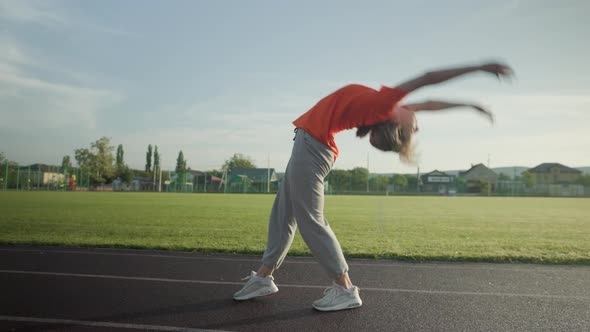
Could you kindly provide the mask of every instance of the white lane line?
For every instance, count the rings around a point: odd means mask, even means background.
[[[390,267],[450,269],[491,270],[528,271],[533,271],[538,269],[567,270],[574,270],[585,269],[590,270],[587,266],[579,265],[544,265],[530,264],[526,266],[512,266],[507,264],[495,263],[459,262],[415,262],[409,261],[405,262],[393,261],[385,263],[374,262],[357,262],[355,258],[347,259],[349,266]],[[131,252],[116,252],[111,249],[93,249],[98,251],[91,251],[69,250],[39,249],[0,248],[0,252],[4,251],[19,252],[29,252],[43,254],[72,254],[95,255],[125,256],[140,257],[165,258],[173,258],[195,260],[212,260],[223,261],[260,263],[261,259],[218,257],[214,255],[208,256],[191,256],[180,254],[177,255],[164,253],[160,254],[150,254],[139,252],[135,253]],[[298,257],[299,260],[285,260],[283,264],[318,264],[316,260],[312,258]]]
[[[0,315],[0,320],[5,321],[27,322],[34,323],[57,324],[68,325],[85,326],[98,327],[132,329],[154,331],[169,331],[198,332],[221,331],[219,330],[212,330],[193,328],[167,326],[140,324],[132,324],[124,323],[106,322],[75,320],[64,319],[44,318],[30,317],[10,316]]]
[[[159,254],[150,254],[139,252],[135,253],[110,251],[113,249],[93,249],[98,251],[63,250],[45,249],[28,249],[6,248],[0,248],[0,251],[27,252],[32,252],[42,254],[60,253],[61,254],[74,254],[97,255],[103,255],[144,257],[167,258],[193,259],[200,260],[211,260],[232,261],[255,262],[261,262],[261,258],[257,259],[217,257],[213,256],[187,256],[191,254],[182,255],[182,253],[178,253],[177,255],[165,253]],[[290,262],[293,263],[301,263],[305,264],[310,263],[316,263],[311,257],[309,262]],[[207,255],[206,253],[201,255]]]
[[[509,297],[547,298],[550,299],[574,299],[587,301],[590,300],[590,296],[568,295],[537,294],[515,293],[484,292],[462,291],[426,290],[365,287],[359,287],[363,291],[387,292],[396,293],[436,294],[447,295],[461,295],[484,296]],[[200,284],[213,285],[222,285],[241,286],[245,282],[215,281],[180,279],[160,278],[138,277],[107,275],[69,273],[31,271],[7,270],[0,270],[0,273],[13,274],[36,275],[74,277],[110,279],[159,282]],[[325,289],[327,286],[311,285],[283,284],[278,284],[278,286],[287,288],[318,289]]]
[[[243,282],[215,281],[194,280],[180,279],[161,278],[139,277],[120,276],[112,275],[83,274],[75,273],[46,272],[32,271],[5,270],[0,270],[0,273],[15,274],[41,275],[52,276],[78,277],[87,278],[95,278],[110,279],[127,280],[148,281],[159,282],[182,283],[208,284],[215,285],[242,285],[245,283]]]

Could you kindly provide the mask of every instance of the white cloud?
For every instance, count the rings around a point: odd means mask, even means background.
[[[58,129],[73,126],[91,129],[96,126],[96,112],[120,101],[122,97],[110,91],[78,87],[46,81],[13,73],[0,72],[0,89],[11,93],[0,94],[0,101],[3,105],[4,110],[3,120],[0,127],[9,128],[44,129],[51,128]]]
[[[0,100],[3,106],[3,120],[0,127],[9,128],[18,128],[25,126],[30,129],[49,128],[63,128],[74,124],[91,129],[95,126],[95,112],[121,100],[121,96],[110,91],[70,85],[54,81],[50,81],[37,77],[29,68],[42,68],[50,65],[43,65],[30,56],[15,42],[3,36],[0,40],[0,92]]]
[[[128,134],[120,137],[123,146],[138,147],[143,151],[133,151],[131,155],[140,156],[127,162],[136,167],[144,162],[141,156],[145,155],[147,144],[156,144],[166,155],[162,161],[164,167],[173,168],[178,152],[181,148],[192,169],[203,170],[217,168],[234,153],[243,153],[252,157],[260,167],[265,167],[270,153],[271,166],[283,172],[289,159],[292,146],[293,129],[292,122],[314,104],[314,98],[286,94],[270,93],[263,98],[254,98],[247,95],[233,94],[221,95],[187,105],[170,105],[159,111],[148,113],[148,121],[159,127],[157,131]]]
[[[19,67],[12,64],[6,62],[2,62],[1,58],[0,61],[0,73],[10,73],[15,74],[20,72]]]
[[[479,101],[496,113],[496,125],[492,126],[483,118],[467,109],[417,114],[420,130],[417,137],[421,169],[424,171],[452,169],[467,169],[471,163],[486,163],[489,153],[492,167],[517,165],[532,166],[544,162],[561,162],[568,165],[577,166],[590,164],[590,135],[586,134],[590,126],[590,94],[576,93],[566,90],[554,89],[551,94],[510,91],[514,94],[502,93],[490,93],[460,89],[443,88],[434,92],[444,100],[468,100]],[[372,148],[367,141],[355,138],[353,133],[345,133],[336,135],[336,141],[341,149],[341,154],[335,166],[344,169],[366,165],[366,155],[371,154],[371,172],[415,172],[417,168],[401,164],[396,156],[390,153],[381,153]]]
[[[75,25],[80,26],[89,30],[101,33],[122,37],[140,38],[142,36],[136,33],[121,29],[113,28],[99,25],[87,22],[75,21],[77,22],[71,22]]]
[[[20,0],[0,0],[0,17],[10,21],[28,24],[36,24],[57,27],[82,28],[88,30],[117,36],[128,37],[139,37],[138,34],[116,28],[104,26],[94,23],[87,17],[79,17],[79,15],[74,15],[63,8],[59,6],[57,2],[46,0],[42,1]]]
[[[566,163],[590,163],[583,155],[590,143],[585,134],[590,123],[590,96],[556,90],[552,95],[524,93],[515,94],[445,89],[444,100],[479,100],[497,114],[497,124],[493,127],[483,118],[468,110],[462,110],[418,115],[421,131],[417,137],[421,165],[424,170],[468,168],[470,163],[487,162],[488,153],[492,158],[492,166],[525,165],[551,160],[561,160]],[[315,103],[315,98],[274,95],[263,100],[248,99],[241,96],[222,96],[184,108],[175,105],[176,111],[182,113],[189,124],[200,124],[202,118],[215,119],[214,128],[208,126],[165,130],[150,139],[143,137],[137,142],[157,142],[174,154],[171,158],[175,158],[181,148],[193,166],[200,169],[217,167],[235,151],[253,155],[259,164],[266,164],[267,153],[271,153],[271,166],[283,170],[288,160],[291,146],[292,121]],[[351,132],[336,135],[336,140],[342,151],[335,167],[347,169],[359,166],[365,167],[367,153],[371,154],[371,170],[379,172],[414,172],[416,167],[401,164],[397,156],[390,153],[380,153],[371,147],[366,139],[361,141]],[[452,151],[460,151],[460,155],[452,157]]]
[[[19,65],[29,65],[33,64],[32,59],[25,55],[21,49],[15,43],[4,36],[0,36],[0,63],[3,63],[6,67],[8,64]]]
[[[68,141],[87,141],[89,135],[94,136],[100,113],[115,106],[123,100],[123,95],[108,89],[90,87],[86,82],[97,81],[85,73],[66,68],[55,62],[44,54],[36,54],[28,47],[26,39],[18,38],[12,29],[19,29],[21,24],[36,29],[55,28],[84,28],[100,30],[100,26],[93,26],[89,23],[75,25],[76,18],[67,15],[52,2],[0,1],[0,23],[10,23],[9,28],[0,32],[0,100],[1,110],[0,131],[3,131],[6,152],[18,161],[43,162],[54,162],[56,150],[71,153],[70,144],[61,142],[62,137],[69,137]],[[112,29],[102,29],[109,34],[120,33]]]
[[[104,91],[90,89],[62,84],[57,83],[53,83],[33,77],[29,77],[12,73],[2,73],[0,76],[0,81],[7,85],[14,86],[25,89],[36,90],[53,94],[70,95],[90,96],[105,97],[108,93]]]
[[[431,168],[461,168],[459,161],[485,162],[489,153],[492,157],[492,166],[526,165],[531,166],[544,162],[560,162],[572,165],[589,164],[590,156],[587,152],[590,147],[590,136],[586,135],[590,124],[590,99],[588,95],[557,91],[552,94],[533,94],[521,93],[516,95],[500,94],[490,94],[483,98],[484,94],[475,97],[474,100],[485,100],[487,105],[496,115],[497,123],[492,129],[482,120],[477,122],[476,115],[466,111],[461,111],[419,116],[419,123],[423,130],[419,135],[424,143],[420,148],[423,153],[425,165]],[[449,151],[460,151],[460,158],[450,157]]]
[[[226,94],[205,100],[201,100],[190,105],[186,106],[173,106],[186,120],[193,121],[197,121],[201,119],[202,114],[207,113],[214,114],[219,118],[229,121],[233,124],[238,124],[252,121],[273,122],[277,120],[292,120],[301,113],[313,106],[312,99],[305,97],[283,94],[267,95],[261,98],[257,94],[256,98],[237,94]]]
[[[222,124],[214,127],[199,126],[167,128],[159,128],[155,132],[150,130],[113,135],[113,143],[124,145],[126,153],[126,161],[133,167],[141,167],[144,163],[146,149],[148,144],[157,145],[161,155],[163,167],[169,169],[174,167],[178,153],[181,149],[191,169],[205,170],[219,168],[223,162],[235,153],[241,153],[251,156],[259,166],[265,165],[269,153],[273,162],[271,167],[284,168],[288,160],[292,142],[292,126],[288,123],[281,126],[269,126],[262,128],[255,126],[236,129],[227,127]]]
[[[68,22],[64,17],[53,8],[49,8],[52,3],[48,1],[27,1],[21,0],[17,1],[11,0],[0,0],[0,17],[10,20],[28,23],[57,24],[64,24]]]

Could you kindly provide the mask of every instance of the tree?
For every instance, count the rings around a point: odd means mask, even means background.
[[[213,176],[221,178],[223,177],[223,172],[218,170],[209,170],[205,172],[205,173],[210,176]]]
[[[522,173],[521,177],[523,182],[527,188],[531,189],[535,187],[536,186],[536,182],[534,177],[530,172],[526,171]]]
[[[86,148],[75,149],[75,160],[76,160],[79,167],[85,172],[89,172],[92,166],[93,161],[94,157],[90,150]]]
[[[75,158],[79,165],[84,171],[89,173],[91,180],[95,183],[105,183],[113,179],[115,171],[113,163],[114,161],[113,153],[114,147],[110,145],[110,139],[106,137],[102,137],[95,142],[91,143],[91,149],[83,148],[75,150]]]
[[[154,148],[154,168],[153,166],[154,171],[156,171],[160,169],[160,156],[159,154],[157,144]]]
[[[381,175],[379,176],[375,176],[369,180],[370,184],[370,189],[373,191],[378,191],[382,192],[387,190],[387,187],[390,183],[390,178],[386,176]]]
[[[590,174],[583,174],[585,175],[581,175],[575,182],[577,184],[578,184],[582,185],[586,187],[590,186]]]
[[[222,167],[223,170],[227,170],[229,172],[234,169],[239,168],[256,168],[255,164],[251,157],[243,155],[244,154],[239,153],[235,153],[230,159],[226,160]]]
[[[152,163],[152,146],[150,143],[148,146],[148,149],[146,153],[146,164],[145,168],[146,172],[150,172],[151,171]]]
[[[187,163],[184,157],[182,150],[180,150],[177,160],[176,169],[175,168],[176,173],[185,173],[187,170]]]
[[[113,155],[114,147],[110,145],[110,139],[106,137],[103,137],[91,144],[92,151],[95,151],[96,173],[96,181],[99,183],[103,183],[107,182],[113,178],[114,174],[114,164],[113,166],[114,159]]]
[[[5,181],[7,181],[7,174],[4,173],[6,173],[5,166],[6,159],[4,153],[0,151],[0,189],[4,187]]]
[[[405,187],[406,188],[408,184],[408,180],[404,175],[400,174],[397,174],[393,176],[393,184],[395,185],[396,191],[399,191],[400,188],[405,191]]]
[[[331,171],[328,177],[329,184],[334,191],[350,191],[351,177],[351,172],[347,170],[340,170],[336,169]]]
[[[413,192],[418,191],[418,177],[414,175],[408,175],[406,176],[407,182],[407,188],[411,191]]]
[[[351,181],[352,189],[356,191],[366,191],[366,188],[368,180],[369,173],[367,168],[358,167],[351,169]]]
[[[500,173],[498,177],[498,180],[501,181],[509,181],[511,179],[510,176],[507,175],[503,173]]]
[[[491,189],[492,186],[491,182],[490,182],[486,180],[480,179],[478,185],[479,185],[480,193],[489,193]]]
[[[119,144],[117,148],[116,157],[116,167],[118,171],[122,170],[125,164],[124,163],[124,153],[122,144]]]
[[[71,162],[70,157],[71,156],[67,155],[62,158],[62,164],[61,166],[62,170],[69,173],[69,171],[72,167],[72,163]]]
[[[456,189],[458,193],[465,193],[467,190],[467,183],[464,177],[455,177],[454,184]]]
[[[0,159],[1,163],[0,168],[0,189],[5,187],[10,188],[16,188],[17,184],[17,171],[18,165],[16,162],[8,160],[1,152],[0,154]],[[8,164],[8,169],[6,168],[6,164]]]
[[[117,148],[115,164],[115,176],[122,180],[124,183],[131,184],[134,176],[134,172],[125,164],[124,159],[124,150],[122,144],[119,144]]]
[[[120,171],[119,176],[123,182],[129,185],[133,180],[134,176],[134,172],[126,165],[124,165]]]

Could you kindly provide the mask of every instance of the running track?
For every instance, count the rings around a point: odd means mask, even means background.
[[[209,255],[160,251],[0,246],[0,330],[29,331],[207,331],[211,330],[236,331],[590,331],[590,266],[554,266],[519,264],[408,263],[391,261],[349,260],[353,282],[360,287],[364,306],[358,309],[329,313],[316,312],[310,305],[330,283],[319,266],[312,258],[288,258],[283,266],[275,275],[279,293],[266,297],[244,302],[233,301],[231,296],[243,282],[239,280],[258,266],[259,258],[254,256],[232,255]]]

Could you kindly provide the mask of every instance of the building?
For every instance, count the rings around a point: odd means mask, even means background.
[[[437,170],[432,171],[432,172],[421,175],[420,178],[422,184],[420,188],[421,192],[429,192],[443,194],[448,194],[450,190],[452,192],[456,191],[455,190],[454,181],[455,181],[454,176],[448,174]]]
[[[229,183],[228,191],[235,192],[259,192],[276,191],[278,187],[278,178],[274,168],[237,168],[232,170],[228,175]]]
[[[60,172],[60,167],[56,166],[52,166],[44,164],[33,164],[27,167],[20,167],[21,174],[29,174],[26,172],[31,171],[31,183],[36,184],[38,181],[41,186],[52,185],[58,183],[63,183],[65,179],[65,174],[62,172]]]
[[[459,177],[465,180],[466,192],[471,193],[483,193],[494,192],[496,188],[496,183],[498,176],[495,172],[481,163],[474,165],[468,170],[459,173]]]
[[[565,184],[571,184],[575,182],[579,179],[582,174],[582,172],[576,169],[571,168],[558,163],[543,163],[526,171],[531,174],[534,183],[538,185]]]
[[[222,191],[224,182],[221,178],[212,175],[205,172],[193,170],[188,170],[183,173],[168,172],[168,176],[163,176],[168,180],[163,180],[162,184],[163,186],[162,190],[166,191],[181,192],[217,192]]]
[[[543,163],[541,164],[526,171],[532,176],[533,189],[532,187],[532,191],[538,194],[547,194],[551,196],[584,196],[584,186],[575,183],[583,173],[579,170],[571,168],[558,163]]]
[[[191,170],[187,172],[191,175],[187,177],[187,181],[192,183],[195,192],[215,192],[223,190],[223,186],[224,182],[221,178],[211,175],[206,172]]]
[[[158,183],[154,184],[155,180],[151,177],[134,176],[129,188],[132,191],[155,191],[155,188],[157,188],[157,184]]]

